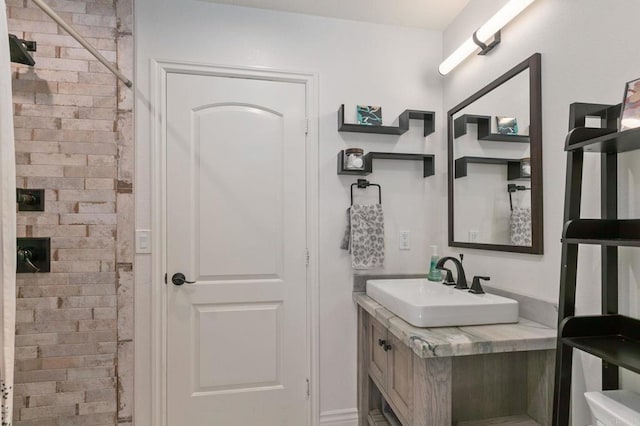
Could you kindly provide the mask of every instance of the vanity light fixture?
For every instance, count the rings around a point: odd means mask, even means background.
[[[493,49],[500,41],[500,30],[531,4],[535,0],[510,0],[457,49],[447,58],[440,64],[438,70],[441,75],[446,75],[463,61],[479,47],[482,50],[477,54],[484,55]],[[493,40],[488,44],[487,43],[493,36]]]

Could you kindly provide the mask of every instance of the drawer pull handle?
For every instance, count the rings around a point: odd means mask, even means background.
[[[392,349],[392,346],[389,344],[385,344],[383,347],[384,351],[386,352]]]
[[[386,345],[386,341],[381,339],[378,339],[378,345],[382,347],[384,347]]]

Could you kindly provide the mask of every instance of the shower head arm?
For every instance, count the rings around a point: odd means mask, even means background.
[[[86,49],[99,61],[106,67],[119,79],[128,87],[132,87],[132,82],[125,76],[101,54],[83,37],[72,27],[63,20],[57,13],[41,0],[32,0],[40,9],[52,19],[62,28]]]

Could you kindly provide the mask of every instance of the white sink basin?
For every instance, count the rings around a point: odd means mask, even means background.
[[[424,279],[390,279],[388,280],[368,280],[366,286],[367,295],[395,314],[414,326],[423,327],[459,326],[505,323],[518,323],[518,302],[508,298],[490,294],[475,294]]]

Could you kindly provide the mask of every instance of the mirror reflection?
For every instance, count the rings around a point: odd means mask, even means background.
[[[540,89],[539,54],[536,54],[475,94],[449,112],[449,238],[451,246],[482,248],[486,249],[538,253],[542,253],[542,205]]]
[[[529,70],[525,70],[513,78],[463,109],[454,115],[454,138],[453,149],[455,162],[454,197],[455,208],[454,223],[454,241],[491,244],[531,246],[531,213],[530,176],[522,172],[521,162],[530,157],[529,124]],[[500,121],[509,125],[499,127]]]

